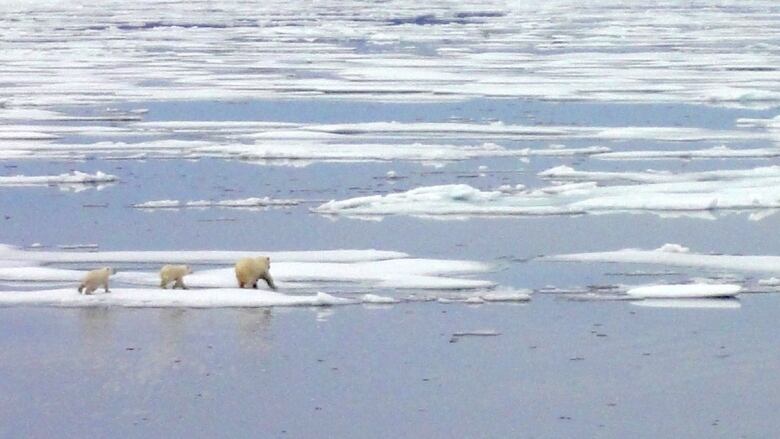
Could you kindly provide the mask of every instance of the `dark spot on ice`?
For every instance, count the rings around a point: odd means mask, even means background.
[[[404,25],[408,24],[419,25],[436,25],[459,24],[468,24],[473,22],[462,17],[446,18],[438,18],[433,14],[426,14],[410,17],[406,17],[392,18],[387,20],[387,23],[392,26],[397,25]]]
[[[728,67],[724,70],[729,71],[737,71],[737,72],[741,71],[750,72],[773,72],[779,70],[775,67],[753,66],[749,66],[747,67]]]
[[[496,11],[469,11],[465,12],[460,12],[455,14],[456,17],[461,18],[481,18],[502,17],[506,15],[502,12]]]

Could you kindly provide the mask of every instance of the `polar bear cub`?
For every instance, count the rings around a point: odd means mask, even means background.
[[[249,257],[238,260],[235,265],[235,270],[236,278],[238,282],[239,288],[251,287],[257,289],[257,280],[263,279],[273,291],[277,289],[270,274],[270,258],[266,256],[251,258]]]
[[[90,296],[98,287],[103,286],[106,293],[109,293],[109,277],[116,272],[110,267],[99,268],[88,272],[83,279],[77,291]]]
[[[166,289],[168,284],[175,282],[172,288],[174,289],[178,287],[182,289],[188,289],[183,282],[183,277],[193,272],[189,265],[164,265],[160,271],[160,279],[161,277],[160,288]]]

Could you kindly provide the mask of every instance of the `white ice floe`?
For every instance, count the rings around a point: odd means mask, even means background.
[[[7,176],[0,176],[0,186],[27,186],[50,185],[87,184],[116,182],[119,179],[115,176],[98,171],[94,174],[90,174],[78,171],[72,171],[74,172],[57,175],[41,176],[27,176],[23,175]]]
[[[207,156],[230,158],[279,164],[285,164],[285,161],[330,161],[337,162],[390,161],[397,160],[430,162],[437,161],[454,161],[486,157],[514,157],[587,155],[609,152],[609,147],[594,147],[553,149],[536,148],[510,149],[491,143],[486,143],[479,145],[455,145],[428,143],[389,143],[385,144],[363,143],[351,143],[273,142],[266,141],[258,144],[237,144],[221,145],[217,144],[193,150],[191,154]]]
[[[269,197],[252,197],[243,199],[213,200],[180,201],[178,200],[158,200],[135,204],[132,207],[140,209],[160,209],[183,208],[210,208],[214,207],[223,208],[250,208],[273,207],[289,207],[298,205],[301,200],[287,199],[273,199]]]
[[[231,264],[240,258],[260,254],[270,256],[273,261],[340,263],[352,263],[391,260],[403,260],[410,256],[405,253],[392,251],[370,250],[333,250],[311,251],[272,251],[246,250],[227,251],[215,250],[145,251],[111,251],[89,252],[67,252],[32,250],[25,250],[12,246],[0,244],[0,261],[5,260],[28,261],[31,265],[65,263],[128,263],[132,264],[157,263],[222,264]]]
[[[587,262],[609,262],[618,263],[649,264],[698,268],[722,271],[777,273],[780,268],[780,256],[729,255],[717,254],[704,254],[692,252],[669,252],[668,244],[661,248],[653,250],[626,249],[614,251],[564,254],[542,257],[541,260],[556,261]]]
[[[734,297],[742,289],[740,285],[728,284],[700,284],[654,285],[642,286],[629,289],[626,293],[629,296],[642,299],[682,299],[705,298],[715,298]]]
[[[0,139],[0,159],[26,158],[31,159],[61,159],[82,160],[96,156],[108,159],[138,159],[183,158],[189,159],[210,158],[239,159],[263,164],[286,165],[305,165],[315,161],[344,162],[391,161],[398,160],[428,162],[444,162],[489,157],[515,157],[592,155],[609,152],[610,148],[598,146],[575,148],[533,148],[511,149],[492,143],[485,143],[478,145],[467,145],[428,143],[343,143],[278,140],[266,140],[256,143],[225,142],[224,138],[211,141],[172,139],[156,139],[136,142],[112,141],[64,144],[45,141],[31,142],[18,142]]]
[[[499,288],[489,292],[484,292],[476,295],[485,302],[526,302],[531,300],[531,290],[514,290]]]
[[[702,172],[674,173],[667,171],[660,171],[648,170],[644,172],[615,172],[579,171],[564,164],[538,173],[540,177],[551,180],[560,181],[630,182],[643,183],[662,183],[735,180],[753,178],[780,178],[780,166],[759,167],[750,169],[706,171]]]
[[[762,159],[780,157],[780,148],[744,148],[738,149],[725,146],[712,147],[714,148],[690,150],[645,150],[625,151],[607,152],[593,155],[594,158],[606,160],[648,160],[671,159]]]
[[[310,295],[293,295],[267,291],[250,290],[233,288],[229,289],[169,290],[155,289],[113,288],[110,293],[104,293],[100,290],[92,295],[81,295],[72,288],[63,289],[28,291],[0,291],[0,306],[18,306],[22,305],[39,306],[80,307],[104,306],[143,307],[183,307],[204,308],[245,307],[304,306],[325,306],[351,304],[356,302],[350,299],[337,297],[321,292]]]
[[[371,294],[366,294],[361,296],[360,300],[364,303],[371,304],[392,304],[399,303],[399,300],[395,299],[391,297],[382,296]]]
[[[29,289],[55,283],[73,283],[74,287],[84,276],[87,268],[120,264],[123,268],[111,277],[111,283],[121,292],[126,285],[157,289],[159,285],[159,265],[169,263],[208,264],[219,268],[208,267],[198,268],[184,280],[198,300],[210,300],[219,307],[217,290],[236,290],[236,285],[233,263],[241,257],[256,255],[269,255],[273,261],[271,271],[281,291],[317,291],[324,287],[334,291],[364,290],[369,287],[384,290],[466,291],[490,289],[495,286],[493,282],[470,277],[491,271],[493,267],[486,263],[458,260],[414,259],[403,253],[368,250],[344,250],[289,252],[233,251],[131,252],[71,252],[26,250],[0,245],[0,284],[15,286],[21,282]],[[359,300],[366,303],[388,303],[390,299],[369,293]],[[167,299],[144,292],[151,306],[165,306]],[[227,295],[227,306],[244,306],[232,304],[245,303],[243,294]],[[18,303],[7,296],[0,296],[0,303]],[[86,265],[85,269],[63,268],[74,264]],[[24,296],[35,302],[45,301],[39,296]],[[191,301],[182,306],[196,306]],[[121,295],[120,301],[131,298]],[[206,290],[202,298],[197,293]],[[58,297],[64,293],[51,293]],[[109,298],[89,300],[115,300]],[[70,292],[76,296],[75,288]]]
[[[751,210],[780,208],[780,167],[774,166],[744,170],[731,170],[678,174],[664,173],[588,172],[576,171],[568,167],[559,167],[540,173],[544,177],[580,181],[535,189],[517,190],[504,186],[492,191],[485,191],[463,184],[422,187],[399,193],[366,196],[325,203],[312,210],[319,213],[360,217],[392,215],[408,215],[444,218],[481,215],[486,216],[519,215],[550,215],[623,212],[702,212],[726,209],[731,210]],[[623,184],[602,185],[599,181],[619,181],[629,181]],[[638,180],[644,184],[632,184]]]
[[[764,286],[776,287],[780,286],[780,278],[775,277],[771,277],[767,279],[760,279],[758,282],[759,285]]]
[[[649,299],[636,301],[632,301],[631,304],[637,306],[655,308],[678,309],[737,309],[741,308],[741,304],[739,300],[735,299],[709,298],[700,298],[696,299]]]

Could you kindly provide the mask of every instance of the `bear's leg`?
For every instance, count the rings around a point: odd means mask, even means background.
[[[257,289],[257,281],[256,279],[252,285],[252,288],[255,289]]]
[[[90,285],[86,287],[85,286],[84,294],[86,295],[90,295],[94,292],[96,288],[95,286]]]
[[[109,284],[107,280],[103,285],[104,287],[105,293],[109,293],[110,292],[109,289]]]
[[[163,289],[167,289],[167,283],[165,279],[162,279],[160,283],[160,287]]]
[[[81,295],[85,288],[85,287],[86,286],[82,283],[78,288],[77,290]]]
[[[183,280],[184,279],[180,278],[178,279],[177,279],[174,285],[174,288],[178,287],[182,289],[186,289],[188,288],[184,285]]]
[[[267,273],[263,278],[268,285],[272,290],[276,290],[277,289],[271,276],[270,273]]]

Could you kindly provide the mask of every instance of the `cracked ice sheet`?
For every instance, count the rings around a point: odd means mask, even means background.
[[[662,265],[669,266],[699,268],[723,271],[750,272],[775,273],[780,265],[780,256],[737,255],[703,254],[695,253],[686,248],[676,244],[667,244],[654,250],[627,249],[612,251],[565,254],[546,256],[538,259],[545,261],[592,262],[603,262]]]
[[[364,99],[392,99],[443,100],[473,96],[505,96],[540,99],[651,102],[685,102],[744,107],[771,107],[777,104],[779,92],[774,30],[778,13],[773,2],[761,0],[734,6],[665,5],[583,3],[570,0],[554,0],[543,5],[492,1],[428,2],[423,12],[417,2],[401,0],[391,7],[354,1],[318,4],[298,0],[250,5],[230,0],[222,1],[219,9],[188,3],[186,18],[179,12],[184,2],[147,1],[142,4],[104,0],[95,2],[77,1],[78,14],[49,2],[2,2],[0,12],[8,25],[3,29],[4,49],[0,56],[0,74],[9,84],[0,91],[0,103],[5,99],[38,105],[94,103],[106,100],[221,99],[312,96],[359,96]],[[355,50],[356,42],[364,43],[368,50]],[[490,15],[468,15],[490,9]],[[604,77],[610,78],[610,88],[604,87]],[[590,25],[597,16],[600,26]],[[708,23],[691,28],[690,23]]]
[[[312,210],[318,213],[356,217],[379,217],[389,215],[410,215],[445,219],[473,216],[597,214],[624,212],[686,213],[707,212],[715,210],[767,210],[780,207],[780,167],[766,167],[746,170],[680,174],[648,173],[578,173],[570,168],[554,168],[547,173],[573,176],[590,176],[597,180],[648,180],[652,183],[603,186],[594,181],[549,186],[536,189],[483,191],[464,184],[419,187],[405,192],[359,197],[325,203]]]

